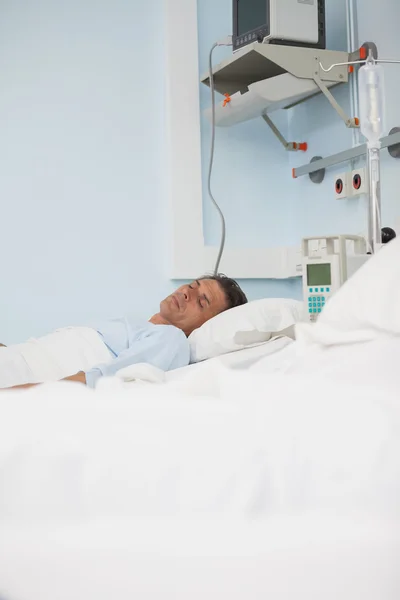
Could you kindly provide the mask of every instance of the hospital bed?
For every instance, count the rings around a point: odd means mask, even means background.
[[[110,382],[94,391],[70,383],[50,384],[16,395],[6,391],[0,397],[0,597],[4,600],[41,600],[129,598],[179,600],[195,599],[350,600],[397,600],[400,596],[400,572],[397,564],[400,547],[400,384],[399,242],[372,259],[334,298],[320,323],[302,331],[303,341],[292,343],[283,338],[169,374],[167,385],[139,385]],[[283,377],[276,365],[288,363]]]
[[[178,600],[211,598],[303,600],[396,600],[400,594],[400,578],[396,560],[399,552],[400,452],[400,413],[397,376],[388,377],[385,385],[363,387],[360,382],[374,357],[370,346],[358,370],[359,387],[332,380],[322,396],[325,379],[315,375],[282,379],[239,368],[232,370],[213,359],[218,395],[189,394],[189,386],[136,386],[95,392],[70,384],[50,384],[27,393],[0,397],[0,597],[4,600],[40,600],[132,598]],[[238,365],[264,354],[252,366],[258,368],[267,348],[260,346],[228,357]],[[392,342],[377,349],[386,365],[396,353]],[[209,365],[190,367],[197,387]],[[351,362],[354,347],[344,360]],[[281,352],[294,346],[289,341]]]

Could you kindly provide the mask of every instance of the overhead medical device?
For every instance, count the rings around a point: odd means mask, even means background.
[[[214,90],[223,95],[224,99],[215,104],[215,125],[220,126],[228,126],[267,115],[279,109],[286,109],[322,92],[348,127],[359,127],[358,119],[349,117],[330,91],[332,87],[348,82],[350,74],[347,64],[349,60],[358,60],[361,56],[360,51],[353,54],[338,51],[260,43],[254,42],[234,54],[212,68]],[[200,79],[204,84],[211,86],[209,69]],[[323,65],[331,65],[335,62],[345,64],[329,71],[324,70]],[[205,113],[212,120],[212,108]],[[296,145],[287,149],[299,149]]]
[[[202,82],[210,86],[212,100],[209,115],[212,124],[211,147],[208,177],[208,191],[210,198],[220,217],[222,229],[220,246],[214,269],[215,274],[219,268],[225,244],[225,221],[223,213],[213,194],[211,183],[215,144],[215,129],[218,124],[227,126],[261,116],[287,150],[307,151],[307,144],[303,142],[288,142],[271,120],[267,113],[280,108],[289,108],[320,92],[326,96],[348,127],[358,127],[358,119],[348,117],[328,88],[348,81],[349,71],[347,67],[340,67],[331,73],[322,67],[321,59],[330,64],[336,61],[347,61],[351,58],[359,58],[359,54],[322,50],[298,46],[252,43],[213,69],[212,61],[213,51],[220,45],[232,45],[232,36],[213,44],[209,56],[209,67],[207,75],[202,78]],[[217,104],[215,97],[216,91],[225,95],[224,101]]]
[[[335,235],[335,236],[303,238],[302,243],[303,267],[303,296],[306,302],[310,321],[315,323],[326,304],[332,296],[370,257],[367,253],[366,241],[363,237],[348,235]]]
[[[325,48],[326,39],[325,30],[325,0],[232,0],[233,12],[233,49],[237,50],[255,41],[263,43],[272,43],[296,45],[303,45],[311,47]]]

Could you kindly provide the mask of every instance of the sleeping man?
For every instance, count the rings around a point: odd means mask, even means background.
[[[41,338],[30,340],[26,343],[0,348],[0,388],[17,387],[28,387],[47,381],[63,380],[79,382],[94,388],[99,378],[113,376],[120,370],[134,364],[147,363],[165,371],[189,365],[190,355],[188,336],[208,320],[226,310],[246,303],[247,299],[237,282],[223,275],[203,277],[190,284],[182,286],[160,303],[160,311],[144,324],[137,326],[124,317],[108,321],[96,328],[74,327],[61,329]]]

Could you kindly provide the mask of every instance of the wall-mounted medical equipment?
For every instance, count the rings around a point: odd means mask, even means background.
[[[384,125],[384,85],[383,70],[380,64],[400,64],[400,60],[379,59],[377,55],[377,47],[370,43],[365,45],[368,54],[364,59],[342,63],[333,63],[329,66],[320,64],[324,71],[328,73],[344,66],[351,70],[357,64],[363,64],[359,71],[360,123],[361,132],[367,140],[366,146],[360,146],[349,151],[345,151],[328,159],[312,160],[312,165],[293,170],[293,176],[297,177],[308,173],[313,181],[320,184],[324,178],[325,168],[367,154],[368,176],[369,181],[368,192],[369,200],[368,223],[368,250],[373,253],[380,249],[382,242],[381,217],[381,195],[380,152],[382,147],[387,147],[394,158],[400,158],[399,135],[399,128],[393,128],[388,137],[382,140]]]
[[[325,0],[232,0],[233,16],[233,49],[237,50],[253,42],[287,44],[291,45],[324,48],[326,43],[325,26]]]
[[[297,178],[308,175],[312,182],[319,184],[323,181],[326,173],[326,169],[364,157],[368,152],[367,144],[361,144],[327,157],[317,156],[312,157],[309,163],[293,169],[293,177]],[[367,61],[372,62],[376,65],[382,64],[400,64],[400,60],[379,59],[377,46],[372,42],[366,42],[360,50],[360,60],[350,61],[346,63],[333,64],[329,66],[320,64],[324,71],[329,72],[345,65],[350,70],[354,69],[354,65],[366,65]],[[383,78],[380,77],[377,85],[377,82],[370,88],[365,78],[360,84],[364,96],[357,105],[361,110],[365,109],[370,110],[375,103],[375,108],[380,105],[383,110],[383,95],[380,96],[379,104],[376,104],[377,97],[376,92],[377,92],[376,85],[383,87]],[[380,139],[380,149],[387,149],[390,156],[395,159],[400,159],[400,127],[392,127],[388,135]],[[370,92],[374,94],[375,98],[372,103],[365,100],[365,92],[369,96]],[[364,135],[369,139],[371,126],[366,123],[366,129]],[[365,117],[363,116],[363,123],[362,128],[364,128]],[[364,78],[365,73],[359,76]]]
[[[366,241],[362,237],[350,235],[338,235],[334,236],[303,238],[302,243],[303,269],[303,296],[307,306],[310,321],[315,322],[332,296],[370,257],[367,253]]]
[[[348,116],[329,90],[334,86],[348,82],[350,75],[347,63],[351,58],[360,58],[360,52],[352,54],[345,52],[290,46],[256,43],[252,43],[212,68],[212,78],[215,91],[223,95],[224,99],[215,105],[215,125],[220,126],[229,126],[269,114],[279,109],[287,109],[321,92],[325,95],[348,127],[359,127],[358,119]],[[346,63],[346,65],[327,72],[322,66],[334,63]],[[201,78],[201,82],[211,87],[210,69]],[[205,113],[212,121],[212,107]]]
[[[366,168],[358,168],[344,172],[337,175],[334,181],[334,197],[338,200],[356,198],[362,195],[368,194],[369,188],[367,170]]]

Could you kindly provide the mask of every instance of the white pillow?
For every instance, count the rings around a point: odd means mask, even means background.
[[[323,346],[329,346],[370,341],[386,336],[400,335],[400,237],[385,246],[358,271],[354,274],[327,304],[317,323],[313,325],[296,325],[296,339],[307,344],[316,343]]]
[[[193,332],[189,337],[191,356],[191,362],[197,362],[269,341],[273,337],[283,332],[299,321],[304,320],[304,303],[289,299],[261,299],[226,311],[209,320],[201,327]]]

